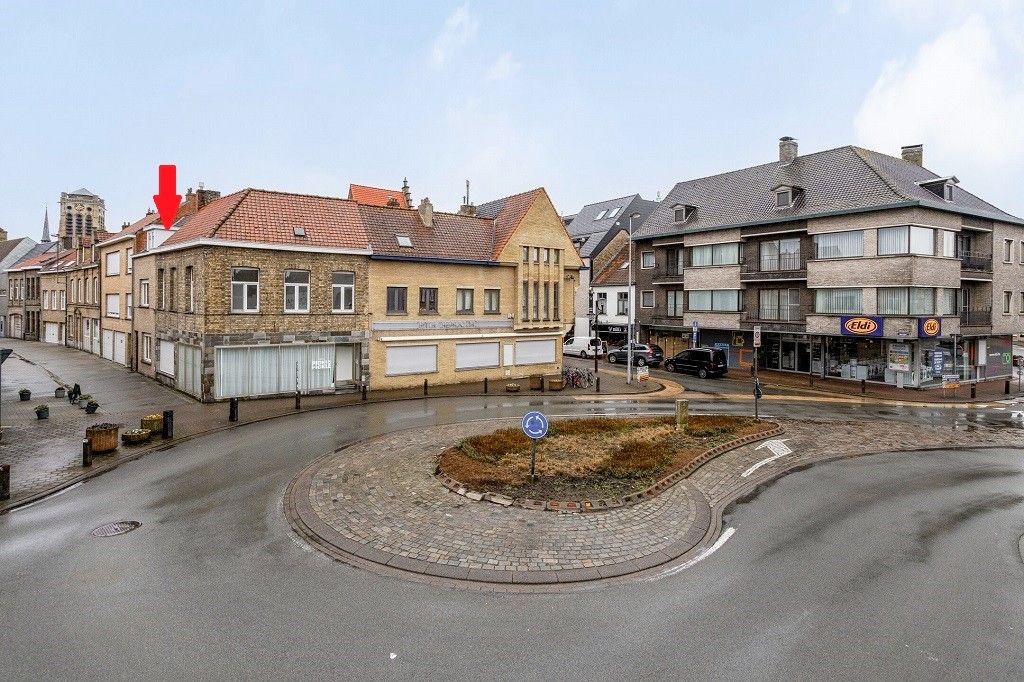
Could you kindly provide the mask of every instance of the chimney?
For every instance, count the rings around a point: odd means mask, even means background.
[[[460,215],[474,216],[476,213],[476,208],[470,201],[470,196],[469,192],[470,184],[469,180],[466,180],[466,193],[464,196],[464,201],[459,210]]]
[[[221,198],[221,193],[218,191],[203,189],[202,184],[197,192],[197,208],[200,210],[217,199]]]
[[[411,192],[408,182],[407,178],[404,178],[403,182],[402,191],[405,198],[406,203],[407,207],[412,208],[413,204]]]
[[[792,163],[797,158],[798,152],[798,146],[796,138],[785,136],[779,139],[779,161],[786,164]]]
[[[429,199],[430,198],[423,198],[417,208],[421,220],[426,227],[433,227],[434,215],[433,207]]]
[[[8,232],[4,229],[0,228],[0,241],[7,241],[8,239]]]
[[[923,166],[923,144],[915,144],[901,147],[901,153],[902,159],[919,166]]]

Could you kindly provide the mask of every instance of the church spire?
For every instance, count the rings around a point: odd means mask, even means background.
[[[48,206],[44,213],[44,222],[41,242],[48,243],[51,241],[48,219]]]

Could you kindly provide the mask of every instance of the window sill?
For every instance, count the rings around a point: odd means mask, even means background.
[[[487,311],[485,310],[483,314],[486,315],[500,315],[501,311],[500,310],[492,311]]]
[[[260,310],[249,311],[231,310],[229,314],[236,315],[252,315],[259,314]]]
[[[332,314],[337,314],[352,315],[356,314],[354,310],[331,310]]]
[[[407,312],[395,312],[390,311],[386,312],[387,317],[388,316],[407,316],[410,314]]]
[[[466,311],[456,311],[456,315],[470,316],[474,314],[474,310],[470,310]]]
[[[282,314],[289,315],[308,315],[310,310],[284,310]]]
[[[419,315],[424,316],[439,316],[439,311],[433,310],[423,310],[419,310]]]

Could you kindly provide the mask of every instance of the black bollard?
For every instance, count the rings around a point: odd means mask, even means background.
[[[238,413],[239,405],[237,398],[234,397],[229,399],[229,422],[237,422],[239,419]]]
[[[977,384],[972,382],[971,387],[971,398],[972,400],[976,398],[976,388]]]
[[[1004,394],[1008,395],[1010,392],[1010,379],[1006,379],[1005,381],[1004,388]]]
[[[866,380],[861,380],[861,393],[864,394],[866,393]]]
[[[0,500],[8,500],[10,497],[10,464],[2,464],[0,467]]]
[[[545,392],[545,377],[541,375],[540,380],[540,389],[542,393]]]
[[[596,392],[600,393],[601,390],[600,385],[601,380],[600,376],[596,376]]]
[[[424,378],[423,387],[423,395],[426,396],[428,395],[428,380]]]
[[[301,396],[300,392],[296,391],[295,396],[295,407],[296,411],[301,409]]]
[[[165,410],[163,413],[163,422],[162,437],[164,440],[173,438],[173,417],[174,415],[173,410]]]
[[[92,466],[93,458],[90,441],[87,439],[83,439],[82,444],[82,467],[88,467]]]
[[[362,385],[361,392],[361,396],[363,401],[367,401],[367,386],[365,383]]]
[[[488,392],[488,379],[486,376],[484,379],[484,393],[487,394]]]

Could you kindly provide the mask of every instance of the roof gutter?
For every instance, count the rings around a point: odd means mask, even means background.
[[[371,254],[371,260],[384,260],[408,262],[417,262],[447,264],[477,265],[490,266],[500,265],[500,262],[491,260],[457,259],[447,259],[435,257],[415,256],[408,256],[381,254]]]
[[[241,248],[260,250],[302,252],[369,256],[372,252],[368,249],[357,249],[336,247],[294,244],[256,243],[252,242],[203,238],[168,246],[163,244],[145,253],[166,253],[190,248],[205,247]]]

